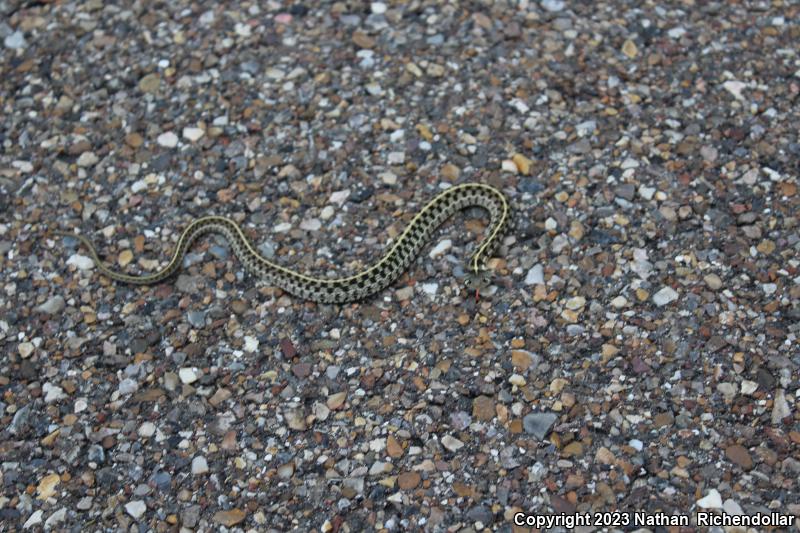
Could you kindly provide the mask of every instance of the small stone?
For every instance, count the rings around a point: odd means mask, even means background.
[[[239,509],[233,509],[226,511],[218,511],[213,516],[213,521],[226,527],[233,527],[246,519],[246,512]]]
[[[48,314],[56,314],[60,312],[64,309],[65,305],[65,301],[63,297],[59,295],[57,295],[50,298],[44,303],[35,308],[36,311]]]
[[[54,473],[48,475],[41,479],[36,489],[38,494],[37,498],[41,500],[45,500],[55,495],[55,488],[60,482],[60,476]]]
[[[387,12],[387,6],[385,3],[381,2],[372,2],[370,6],[371,12],[374,14],[381,15]]]
[[[456,181],[459,177],[461,172],[460,168],[455,165],[449,163],[442,166],[442,175],[444,179],[451,182]]]
[[[463,442],[449,435],[445,435],[441,440],[442,445],[448,450],[454,452],[458,450],[464,446]]]
[[[786,418],[790,417],[792,413],[791,409],[785,397],[784,389],[778,389],[775,394],[773,408],[771,416],[772,425],[778,425]]]
[[[146,511],[146,505],[144,501],[140,500],[134,500],[129,502],[125,506],[125,510],[130,516],[136,520],[139,520],[143,516]]]
[[[509,383],[518,387],[522,387],[526,385],[527,382],[523,376],[519,374],[511,374],[513,375],[509,377]]]
[[[159,135],[157,138],[157,142],[160,146],[168,148],[173,148],[177,146],[179,140],[177,135],[173,132],[169,131]]]
[[[155,434],[156,430],[156,426],[151,422],[145,422],[140,425],[137,432],[139,436],[147,438],[151,437]]]
[[[24,37],[24,34],[20,31],[16,31],[11,33],[5,37],[4,42],[5,47],[12,49],[23,49],[27,47],[27,43]]]
[[[189,368],[185,367],[180,369],[179,370],[179,377],[182,383],[189,384],[193,383],[199,379],[201,374],[199,369],[193,367]]]
[[[94,152],[89,151],[81,153],[77,160],[77,166],[84,168],[93,166],[98,163],[99,159],[97,155]]]
[[[421,481],[421,475],[417,472],[406,472],[401,474],[397,477],[397,481],[398,487],[402,490],[409,490],[413,489],[417,487]]]
[[[530,413],[523,418],[523,428],[526,433],[533,435],[540,440],[543,440],[551,428],[558,418],[557,414],[551,413]]]
[[[29,358],[35,349],[33,343],[29,342],[23,342],[18,345],[18,352],[21,358],[25,359]]]
[[[636,45],[632,40],[629,39],[624,42],[622,49],[623,54],[625,54],[628,58],[633,59],[638,55],[638,49]]]
[[[539,285],[544,284],[544,279],[543,266],[540,264],[536,264],[528,270],[524,283],[527,285]]]
[[[43,385],[42,390],[45,394],[44,399],[45,403],[52,403],[63,399],[67,397],[62,388],[54,385],[48,382]]]
[[[432,259],[439,257],[447,251],[452,247],[452,241],[449,239],[444,239],[437,244],[429,253],[429,257]]]
[[[340,392],[329,395],[326,402],[327,407],[331,410],[336,410],[343,406],[346,398],[347,394],[346,392]]]
[[[759,386],[757,382],[746,380],[742,380],[740,387],[740,391],[742,395],[751,395],[757,390]]]
[[[518,169],[515,163],[511,160],[503,160],[501,164],[501,170],[507,172],[514,173],[515,175],[518,171]]]
[[[577,297],[573,297],[568,300],[565,304],[566,308],[572,310],[576,310],[581,309],[585,306],[586,300],[584,297],[578,296]]]
[[[735,501],[729,498],[725,500],[722,507],[723,511],[728,515],[742,515],[744,514],[743,510],[739,504]]]
[[[540,4],[542,8],[549,12],[557,12],[562,11],[566,8],[566,3],[562,0],[541,0]]]
[[[160,79],[158,74],[152,73],[141,78],[138,85],[139,89],[143,92],[152,94],[158,91],[160,84]]]
[[[512,158],[513,163],[516,165],[518,171],[524,175],[530,175],[533,163],[533,161],[526,157],[520,154],[515,154]]]
[[[23,529],[29,529],[42,523],[43,514],[43,510],[39,509],[31,514],[30,516],[23,525]]]
[[[310,219],[306,219],[300,222],[300,229],[307,231],[316,231],[321,228],[322,224],[320,220],[315,218]]]
[[[290,462],[279,466],[277,469],[277,473],[280,478],[285,479],[290,479],[294,473],[294,463]]]
[[[192,459],[191,466],[191,471],[193,475],[201,475],[205,474],[209,472],[209,467],[206,458],[202,456],[197,456]]]
[[[512,350],[511,355],[512,364],[521,371],[525,371],[537,362],[537,355],[531,352],[524,350]]]
[[[118,264],[122,267],[128,266],[133,259],[133,254],[131,250],[127,249],[120,252],[120,253],[117,259]]]
[[[621,295],[616,297],[610,302],[613,308],[619,309],[623,308],[628,304],[628,300],[623,296],[622,297]]]
[[[718,509],[722,508],[722,502],[720,493],[715,489],[710,489],[707,495],[696,502],[699,507],[706,509]]]
[[[495,415],[495,403],[493,399],[487,396],[481,395],[473,400],[473,415],[477,420],[486,421],[490,421]]]
[[[744,97],[740,92],[748,86],[746,84],[740,81],[734,80],[730,80],[723,83],[723,88],[733,95],[737,100],[744,101]]]
[[[661,307],[666,305],[676,300],[680,296],[675,290],[668,286],[666,286],[653,295],[653,301],[657,306]]]
[[[388,155],[388,163],[391,165],[402,165],[405,161],[405,152],[390,152]]]
[[[191,142],[196,142],[205,135],[205,131],[199,128],[193,127],[187,127],[182,130],[182,136]]]
[[[722,281],[720,277],[714,273],[710,273],[703,278],[705,283],[710,289],[715,290],[719,290],[722,286]]]
[[[753,467],[753,461],[751,456],[747,449],[740,445],[736,444],[726,448],[725,453],[727,458],[732,462],[736,464],[745,470],[751,470]]]

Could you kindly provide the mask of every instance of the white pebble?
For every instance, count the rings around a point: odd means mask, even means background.
[[[544,279],[543,268],[541,264],[536,264],[528,270],[525,280],[525,285],[539,285],[544,284]]]
[[[126,378],[121,380],[118,386],[118,393],[124,396],[132,393],[138,390],[138,383],[134,380],[130,378]]]
[[[320,217],[324,220],[328,220],[333,216],[335,211],[333,207],[329,205],[322,209],[320,213]]]
[[[443,446],[448,450],[454,452],[458,450],[464,446],[463,442],[449,435],[445,435],[441,440]]]
[[[615,298],[611,301],[611,305],[616,308],[618,309],[622,308],[626,306],[628,302],[626,298],[625,297],[620,295]]]
[[[179,370],[179,377],[182,383],[186,384],[190,384],[198,380],[200,376],[200,372],[197,368],[191,367],[185,367],[180,369]]]
[[[399,129],[394,131],[390,134],[390,141],[394,142],[398,142],[404,139],[405,135],[405,130],[403,129]]]
[[[758,383],[748,380],[742,380],[740,387],[740,391],[742,395],[750,395],[755,392],[758,388]]]
[[[205,133],[202,129],[194,127],[188,127],[183,129],[182,133],[183,137],[187,139],[192,142],[195,142],[204,136]]]
[[[88,151],[82,153],[79,157],[76,164],[80,167],[90,167],[95,165],[99,160],[98,156],[94,152]]]
[[[178,137],[174,132],[171,131],[160,134],[157,139],[157,143],[161,146],[169,148],[173,148],[177,146],[178,142]]]
[[[94,263],[92,259],[86,256],[81,255],[77,254],[73,254],[66,262],[67,265],[73,265],[80,270],[89,270],[94,268]]]
[[[671,29],[667,32],[669,37],[673,39],[678,39],[684,35],[685,33],[686,35],[686,30],[682,27],[676,27]]]
[[[429,258],[433,259],[441,255],[447,251],[452,247],[452,241],[449,239],[444,239],[437,244],[429,253]]]
[[[592,134],[596,128],[596,121],[591,120],[576,124],[576,133],[581,137],[587,136]]]
[[[350,194],[350,189],[344,189],[346,190],[338,191],[332,193],[329,199],[330,202],[336,204],[341,205],[346,201]]]
[[[200,475],[205,474],[209,472],[209,469],[206,458],[202,456],[197,456],[192,459],[191,467],[191,471],[193,475]]]
[[[729,498],[725,500],[722,507],[724,512],[729,515],[740,515],[744,514],[744,513],[740,505],[735,501]]]
[[[638,451],[641,451],[643,448],[643,442],[637,439],[633,439],[629,441],[629,445],[633,448]]]
[[[564,10],[565,6],[565,2],[562,0],[543,0],[540,2],[543,9],[550,12],[558,12]]]
[[[680,296],[673,288],[666,286],[659,290],[653,297],[653,301],[656,305],[660,307],[668,304],[676,300]]]
[[[717,509],[722,508],[722,502],[720,494],[716,489],[710,489],[708,495],[702,498],[696,502],[698,506],[705,509],[712,508]]]
[[[385,3],[381,2],[372,2],[370,7],[373,14],[384,14],[387,10],[387,6]]]
[[[137,432],[139,436],[143,437],[148,438],[155,434],[156,426],[151,422],[145,422],[140,425]]]
[[[62,388],[58,386],[52,384],[48,382],[43,385],[42,390],[45,394],[44,399],[45,403],[51,403],[63,399],[67,397]]]
[[[244,350],[248,352],[254,352],[258,349],[259,343],[258,339],[254,337],[250,336],[244,336]]]
[[[27,43],[22,32],[20,31],[15,31],[4,38],[4,44],[7,48],[12,49],[23,49],[27,47]]]
[[[137,520],[141,518],[144,514],[146,510],[146,505],[143,501],[139,500],[134,500],[126,504],[125,507],[126,512],[132,517]]]
[[[746,84],[740,81],[735,80],[731,80],[723,83],[723,88],[731,94],[738,100],[744,101],[743,95],[741,94],[742,90],[746,88]]]
[[[23,525],[23,529],[29,529],[33,527],[42,523],[43,512],[44,511],[40,509],[31,514],[27,521]]]
[[[434,283],[424,283],[422,284],[422,288],[423,292],[424,292],[430,296],[435,296],[438,290],[438,283],[432,282]]]
[[[80,398],[75,401],[73,412],[76,414],[85,411],[88,407],[88,403],[85,398]]]
[[[518,172],[518,168],[514,162],[510,160],[503,160],[501,166],[501,170],[506,172],[510,172],[515,174]]]
[[[792,413],[791,409],[785,397],[784,389],[778,389],[775,395],[773,408],[771,416],[772,425],[779,425],[784,418],[791,417]]]
[[[766,284],[762,284],[762,289],[764,293],[768,296],[774,294],[777,290],[777,285],[774,283],[764,283]]]
[[[25,359],[29,357],[33,352],[35,348],[32,342],[23,342],[18,345],[18,351],[21,357],[21,358]]]
[[[12,162],[12,166],[17,169],[24,173],[28,173],[32,172],[34,167],[30,162],[21,160],[16,160]]]
[[[644,199],[648,201],[652,199],[657,189],[642,185],[638,190],[638,194]]]
[[[300,228],[307,231],[315,231],[320,229],[322,224],[320,220],[313,218],[314,219],[303,220],[300,224]]]
[[[403,164],[405,160],[405,152],[390,152],[388,155],[388,163],[395,165]]]
[[[145,180],[141,179],[134,182],[131,186],[131,190],[133,193],[137,193],[143,190],[147,190],[148,185]]]
[[[287,232],[292,228],[292,224],[287,222],[282,223],[278,224],[272,230],[277,233],[282,233]]]

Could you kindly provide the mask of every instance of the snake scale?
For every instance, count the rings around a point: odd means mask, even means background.
[[[492,186],[479,183],[466,183],[448,188],[433,198],[420,210],[379,260],[361,272],[350,276],[334,279],[319,278],[302,274],[274,263],[261,255],[254,247],[236,222],[222,216],[204,216],[193,221],[181,233],[170,261],[163,269],[151,274],[135,276],[114,271],[103,263],[89,239],[82,235],[57,231],[52,233],[77,238],[89,251],[92,259],[101,273],[118,282],[143,285],[159,283],[177,271],[187,250],[198,237],[208,233],[222,234],[230,243],[237,258],[243,263],[247,270],[271,284],[301,298],[321,303],[343,303],[361,300],[387,287],[403,273],[431,239],[433,231],[456,212],[467,207],[477,206],[488,210],[491,221],[486,234],[469,261],[467,283],[478,288],[489,283],[485,262],[500,241],[510,219],[510,208],[504,194]]]

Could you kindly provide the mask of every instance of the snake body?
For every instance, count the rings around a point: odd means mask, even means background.
[[[491,222],[486,235],[468,262],[468,274],[478,275],[485,270],[485,262],[500,240],[510,218],[509,205],[503,193],[488,184],[468,183],[448,188],[429,201],[413,218],[401,234],[378,261],[362,271],[351,276],[334,279],[319,278],[302,274],[274,263],[261,255],[254,247],[236,222],[228,218],[219,216],[205,216],[192,221],[180,235],[172,257],[166,267],[152,274],[135,276],[114,271],[103,263],[89,239],[82,235],[57,231],[53,233],[77,238],[88,250],[99,271],[106,276],[119,282],[142,285],[159,283],[177,271],[188,248],[199,237],[208,233],[222,234],[229,242],[237,258],[243,263],[247,270],[271,284],[301,298],[322,303],[342,303],[360,300],[385,288],[403,273],[430,239],[434,230],[457,211],[472,206],[482,207],[489,212]]]

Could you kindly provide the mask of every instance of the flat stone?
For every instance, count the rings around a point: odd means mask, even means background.
[[[725,451],[726,457],[732,462],[736,464],[745,470],[749,470],[753,468],[753,461],[751,456],[747,449],[740,445],[736,444],[727,447]]]
[[[135,500],[128,502],[125,506],[125,510],[130,516],[136,520],[139,520],[145,513],[147,509],[145,502],[141,500]]]
[[[538,440],[543,440],[546,436],[551,428],[558,418],[557,414],[551,413],[530,413],[523,418],[523,428],[526,433],[535,436]]]
[[[672,302],[678,299],[679,295],[675,290],[670,287],[666,286],[653,295],[653,301],[657,306],[661,307],[667,305]]]

